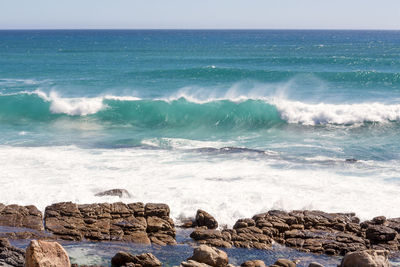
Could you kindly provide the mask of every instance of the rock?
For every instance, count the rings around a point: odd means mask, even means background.
[[[144,207],[143,203],[134,203],[126,204],[119,202],[110,204],[106,203],[82,205],[78,205],[70,202],[62,202],[46,207],[45,214],[45,225],[46,229],[57,237],[65,240],[78,241],[84,240],[99,241],[125,241],[145,244],[149,244],[153,243],[159,245],[176,244],[175,237],[175,227],[171,218],[169,218],[169,207],[164,204],[148,204]]]
[[[118,196],[120,198],[129,198],[133,196],[126,190],[124,189],[112,189],[110,190],[109,190],[101,192],[95,194],[95,196],[100,196],[98,197],[105,196]]]
[[[204,211],[199,209],[197,212],[195,220],[196,220],[196,225],[200,227],[202,226],[206,226],[209,229],[215,229],[218,227],[218,223],[213,216],[212,216],[208,213]]]
[[[32,240],[29,245],[26,251],[26,267],[48,267],[52,266],[63,267],[70,267],[71,265],[67,253],[64,249],[59,243],[55,242],[51,242],[39,240]]]
[[[265,263],[263,262],[265,261],[257,260],[249,260],[251,261],[247,261],[241,264],[241,267],[266,267]]]
[[[341,262],[340,267],[389,267],[390,265],[388,259],[388,253],[387,251],[377,250],[367,250],[365,251],[359,251],[347,253]]]
[[[200,245],[200,246],[194,249],[192,257],[188,258],[188,260],[192,260],[200,263],[204,263],[215,267],[223,267],[227,265],[228,263],[228,258],[227,254],[223,251],[206,245]]]
[[[12,246],[6,238],[0,238],[0,266],[8,266],[23,267],[25,262],[25,251],[21,249]]]
[[[394,230],[388,227],[380,225],[371,225],[367,228],[366,233],[366,237],[374,243],[380,243],[394,240],[397,236],[397,232]]]
[[[16,227],[33,229],[39,231],[44,231],[43,222],[43,218],[42,214],[36,207],[31,205],[27,206],[11,205],[7,205],[0,204],[0,226]]]
[[[321,264],[316,262],[312,262],[307,266],[310,267],[325,267]]]
[[[187,262],[182,262],[180,266],[183,267],[212,267],[209,265],[204,263],[200,263],[192,260],[188,260]]]
[[[278,259],[272,266],[290,267],[296,267],[296,263],[293,262],[293,261],[286,259]]]
[[[131,265],[137,267],[160,267],[163,265],[162,264],[154,255],[150,253],[146,253],[138,255],[133,255],[129,253],[121,251],[120,251],[112,258],[111,263],[112,267],[127,266]]]

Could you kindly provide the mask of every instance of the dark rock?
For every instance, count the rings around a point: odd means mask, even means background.
[[[0,204],[0,226],[4,226],[24,228],[28,228],[33,229],[39,231],[44,231],[43,224],[43,218],[42,214],[36,207],[31,205],[27,206],[11,205],[7,205]]]
[[[162,264],[154,255],[150,253],[146,253],[138,255],[133,255],[129,253],[121,251],[120,251],[112,258],[111,263],[112,267],[128,266],[143,267],[160,267],[163,265]]]
[[[316,262],[312,262],[307,266],[310,267],[325,267],[321,264]]]
[[[380,225],[371,225],[367,228],[366,233],[366,235],[367,239],[371,240],[372,243],[380,243],[394,240],[397,236],[397,232],[394,230],[388,227]]]
[[[127,190],[123,189],[112,189],[110,190],[109,190],[101,192],[95,194],[95,196],[100,196],[98,197],[105,196],[118,196],[120,198],[128,198],[132,197],[130,193]]]
[[[8,240],[4,238],[0,238],[0,266],[8,266],[23,267],[25,264],[25,251],[21,249],[11,246]]]
[[[196,220],[196,225],[200,227],[202,226],[206,226],[209,229],[215,229],[218,227],[218,223],[213,216],[212,216],[208,213],[204,211],[199,209],[197,212],[195,220]]]

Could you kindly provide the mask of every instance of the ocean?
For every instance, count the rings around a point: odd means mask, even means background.
[[[354,212],[363,220],[377,216],[400,217],[400,31],[212,30],[73,30],[13,31],[0,31],[0,203],[32,204],[43,210],[49,204],[64,201],[80,203],[109,202],[156,202],[167,203],[175,220],[194,216],[198,208],[208,211],[222,224],[232,226],[236,220],[273,209],[316,209],[328,212]],[[95,193],[114,188],[124,188],[132,194],[131,198],[95,197]]]

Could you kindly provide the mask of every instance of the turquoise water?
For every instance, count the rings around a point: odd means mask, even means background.
[[[137,192],[130,201],[168,202],[176,219],[193,214],[198,207],[210,210],[225,223],[232,224],[235,219],[272,208],[287,209],[315,208],[330,211],[356,211],[363,219],[378,215],[399,216],[398,205],[400,147],[400,31],[114,31],[50,31],[0,31],[0,158],[4,164],[0,177],[3,182],[2,201],[35,204],[41,207],[56,201],[92,202],[100,200],[92,195],[97,191],[117,186]]]

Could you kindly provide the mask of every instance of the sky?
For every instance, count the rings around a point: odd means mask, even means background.
[[[0,29],[396,29],[400,29],[400,0],[237,0],[0,0]]]

